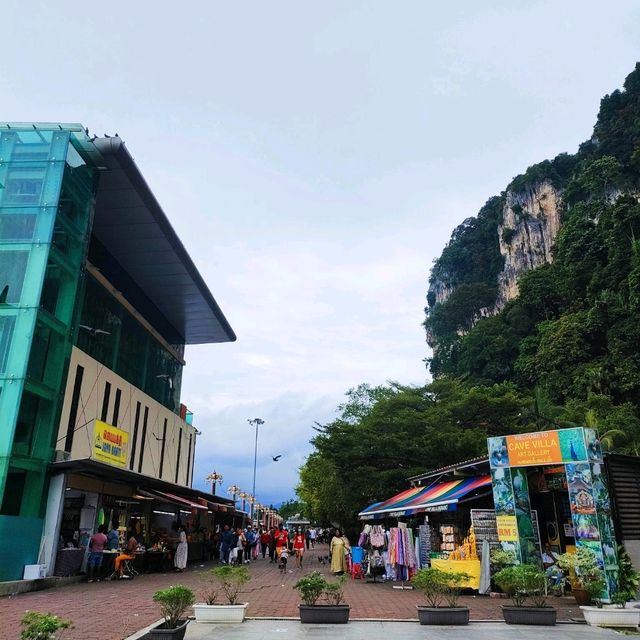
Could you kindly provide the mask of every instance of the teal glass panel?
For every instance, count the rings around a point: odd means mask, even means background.
[[[43,520],[39,518],[29,518],[13,516],[0,516],[0,540],[11,541],[11,544],[0,544],[0,581],[17,580],[23,577],[24,565],[37,563],[41,533],[42,535]]]

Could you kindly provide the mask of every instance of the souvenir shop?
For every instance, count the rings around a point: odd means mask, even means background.
[[[543,549],[547,542],[554,554],[573,552],[578,546],[593,550],[611,593],[615,592],[617,576],[616,540],[622,540],[633,557],[640,559],[640,528],[637,517],[640,495],[637,479],[640,474],[640,459],[629,456],[603,456],[596,432],[590,429],[573,428],[488,438],[488,456],[437,469],[408,479],[413,486],[390,499],[370,505],[358,515],[365,524],[362,537],[366,542],[367,532],[385,527],[386,543],[380,551],[385,567],[384,576],[393,579],[405,579],[420,567],[431,566],[451,571],[463,571],[473,577],[466,586],[483,593],[489,588],[490,572],[489,556],[492,549],[507,551],[519,562],[540,564]],[[392,545],[393,536],[400,536],[401,542]],[[390,533],[406,527],[407,534]]]
[[[473,528],[485,526],[484,515],[492,510],[491,477],[487,474],[462,478],[446,479],[423,486],[418,484],[385,501],[372,504],[360,513],[359,517],[364,524],[359,543],[365,550],[364,564],[367,576],[404,583],[421,567],[432,566],[448,571],[466,572],[470,577],[466,587],[478,590],[480,585],[481,564],[479,558],[482,541],[476,539]]]

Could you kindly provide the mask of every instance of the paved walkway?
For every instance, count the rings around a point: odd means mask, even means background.
[[[20,620],[26,610],[54,613],[74,622],[75,628],[64,633],[64,640],[121,640],[159,619],[159,612],[152,600],[153,592],[174,584],[184,584],[194,589],[197,596],[206,580],[205,569],[215,565],[208,563],[204,566],[195,566],[180,574],[172,573],[141,575],[130,581],[120,581],[76,584],[64,587],[0,598],[0,640],[14,640],[19,637]],[[283,576],[268,559],[255,561],[249,567],[253,578],[245,587],[243,600],[249,602],[247,616],[252,617],[298,617],[299,597],[293,586],[301,574],[316,568],[328,575],[328,566],[318,563],[318,555],[327,555],[327,547],[308,552],[304,572],[295,569],[291,559],[289,572]],[[416,620],[416,604],[423,603],[419,592],[393,589],[393,582],[370,584],[360,580],[348,580],[345,589],[345,599],[351,606],[351,619]],[[500,606],[504,601],[482,596],[463,596],[460,601],[471,608],[471,620],[502,620]],[[550,603],[558,609],[558,619],[568,621],[582,618],[580,611],[572,598],[551,598]]]
[[[396,640],[424,640],[429,637],[441,640],[539,640],[542,634],[546,640],[611,640],[622,637],[614,631],[575,625],[562,625],[554,627],[508,626],[503,623],[472,623],[468,626],[460,627],[442,627],[432,628],[420,625],[416,622],[351,622],[346,625],[303,625],[296,621],[285,621],[249,620],[240,625],[205,625],[192,622],[188,626],[185,640],[323,640],[327,638],[334,640],[373,640],[389,638]]]

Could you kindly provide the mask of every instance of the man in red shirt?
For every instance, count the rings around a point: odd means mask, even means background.
[[[278,529],[274,535],[275,541],[275,545],[276,559],[279,559],[282,548],[288,545],[288,533],[284,529],[282,524],[280,524]]]

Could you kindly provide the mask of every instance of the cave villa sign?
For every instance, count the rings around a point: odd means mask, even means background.
[[[125,467],[127,463],[128,439],[128,433],[102,421],[96,419],[94,429],[94,437],[91,457],[95,460],[115,466]]]
[[[489,457],[491,468],[504,468],[592,461],[596,458],[601,458],[601,453],[595,449],[599,444],[590,429],[578,428],[573,428],[554,431],[547,431],[488,438]]]

